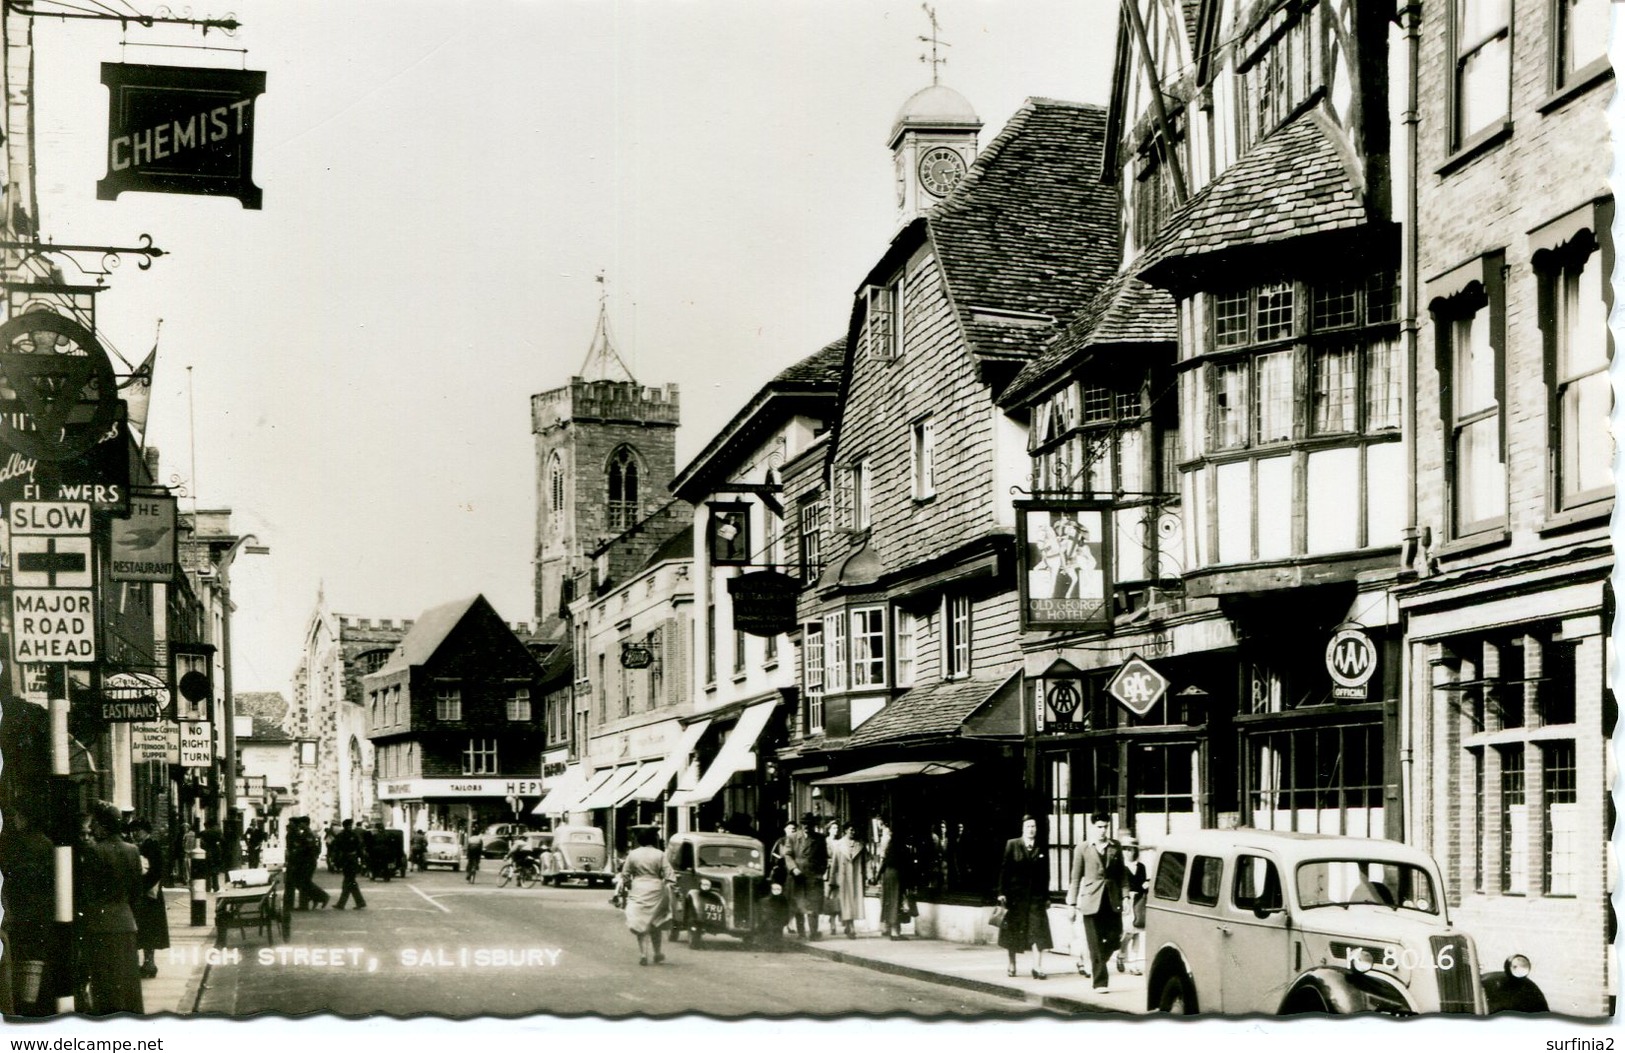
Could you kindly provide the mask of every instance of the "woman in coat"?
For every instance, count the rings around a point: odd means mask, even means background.
[[[74,872],[75,935],[79,945],[79,962],[88,982],[88,1003],[80,1008],[85,1012],[97,1015],[125,1012],[144,1013],[140,980],[136,921],[129,904],[141,894],[141,862],[137,848],[121,839],[122,816],[116,804],[97,801],[84,821],[84,836],[75,850]]]
[[[906,886],[908,879],[908,863],[905,846],[894,834],[889,820],[883,818],[879,820],[880,838],[878,849],[881,892],[880,920],[883,931],[888,938],[894,940],[902,939],[901,926],[907,918],[904,913]]]
[[[1047,913],[1048,903],[1048,863],[1036,842],[1037,820],[1030,815],[1023,818],[1022,837],[1006,842],[998,885],[998,903],[1007,909],[998,941],[1008,954],[1007,975],[1013,977],[1017,974],[1017,953],[1030,947],[1036,956],[1031,974],[1034,979],[1044,979],[1043,952],[1052,947]]]
[[[653,827],[641,826],[636,829],[637,847],[628,853],[620,871],[618,891],[625,901],[625,915],[628,928],[636,937],[640,952],[639,966],[649,965],[651,944],[653,961],[657,964],[665,960],[661,949],[663,928],[671,923],[669,887],[676,882],[676,876],[665,854],[656,845],[659,836]]]
[[[142,861],[141,891],[131,904],[137,927],[137,943],[142,952],[141,977],[154,978],[158,972],[155,956],[156,950],[169,948],[170,944],[166,905],[163,896],[163,876],[166,872],[163,848],[151,835],[151,823],[145,819],[136,817],[129,825],[130,834]]]
[[[848,938],[855,938],[854,922],[864,916],[864,875],[862,861],[864,846],[858,837],[856,824],[848,821],[838,837],[831,837],[829,844],[829,866],[826,882],[826,905],[833,906]]]

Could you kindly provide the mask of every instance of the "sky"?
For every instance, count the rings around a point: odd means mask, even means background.
[[[254,533],[270,554],[240,556],[232,572],[234,689],[286,692],[320,588],[334,612],[400,620],[447,601],[482,592],[508,621],[531,621],[535,485],[528,396],[564,385],[583,366],[603,294],[615,343],[640,382],[679,385],[684,416],[676,448],[680,467],[775,373],[844,333],[853,292],[897,228],[888,135],[901,104],[930,81],[927,14],[917,2],[709,0],[462,2],[241,0],[214,9],[204,0],[190,14],[239,19],[236,34],[37,18],[36,118],[41,235],[62,244],[135,245],[145,233],[167,254],[143,271],[128,257],[98,299],[98,333],[132,364],[144,358],[161,326],[147,442],[161,450],[163,480],[185,484],[184,508],[231,508],[236,531]],[[99,64],[121,62],[263,69],[268,84],[256,107],[255,180],[265,193],[262,211],[245,210],[232,198],[131,193],[98,202],[109,103]],[[1029,96],[1105,103],[1117,6],[1107,0],[938,0],[943,83],[963,93],[984,121],[984,146]]]

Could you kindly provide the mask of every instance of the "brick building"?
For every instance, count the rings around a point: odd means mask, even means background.
[[[1407,838],[1430,850],[1444,868],[1453,912],[1491,966],[1515,951],[1529,955],[1554,1011],[1583,1016],[1611,1014],[1613,1001],[1609,783],[1615,710],[1605,686],[1614,487],[1608,419],[1613,207],[1605,109],[1614,87],[1606,53],[1610,4],[1584,1],[1544,4],[1420,5],[1417,46],[1416,241],[1416,580],[1397,590],[1408,662],[1407,752],[1416,757],[1407,786]]]
[[[483,595],[439,605],[424,612],[374,670],[361,677],[361,692],[376,763],[377,795],[387,826],[476,830],[491,822],[510,821],[529,812],[542,797],[542,757],[546,743],[541,657],[528,643],[528,627],[515,628],[502,621]]]
[[[805,719],[818,717],[797,704],[798,671],[793,600],[802,580],[795,545],[797,523],[820,513],[817,506],[787,499],[781,472],[821,445],[835,412],[846,342],[842,339],[788,367],[762,386],[672,482],[673,491],[692,505],[696,578],[694,675],[695,719],[688,726],[688,746],[700,762],[695,781],[671,798],[678,829],[716,829],[744,814],[767,834],[789,814],[816,810],[805,794],[790,802],[782,780],[767,777],[767,767],[792,730],[805,731]]]

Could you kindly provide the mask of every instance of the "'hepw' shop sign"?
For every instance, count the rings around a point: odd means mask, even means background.
[[[263,191],[252,182],[252,172],[256,98],[264,92],[266,74],[262,71],[103,63],[101,82],[109,88],[108,175],[97,183],[97,198],[111,201],[127,190],[236,197],[246,209],[261,209]]]

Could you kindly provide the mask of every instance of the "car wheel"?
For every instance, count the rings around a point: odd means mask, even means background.
[[[1165,981],[1159,995],[1157,1005],[1159,1011],[1176,1015],[1183,1015],[1195,1012],[1195,1002],[1184,976],[1176,973]]]
[[[453,863],[451,867],[454,872],[460,872],[461,868],[461,863]]]
[[[1306,986],[1293,993],[1281,1011],[1283,1015],[1306,1014],[1330,1014],[1334,1012],[1319,990]]]
[[[699,919],[690,914],[688,925],[688,930],[690,934],[690,948],[696,951],[702,949],[703,935],[700,925]]]

